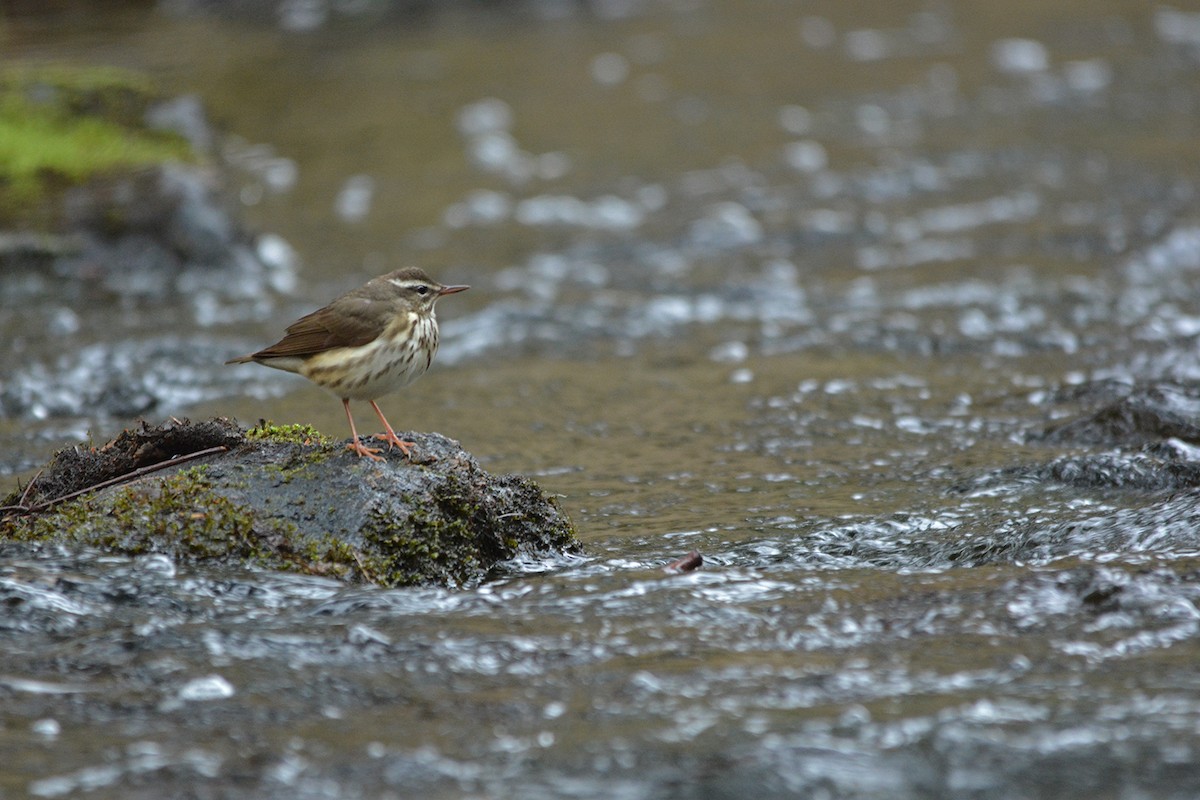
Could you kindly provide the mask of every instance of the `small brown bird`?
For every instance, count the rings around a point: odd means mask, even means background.
[[[352,434],[349,450],[378,461],[380,449],[365,446],[359,440],[349,405],[351,399],[369,401],[387,431],[375,437],[409,456],[412,443],[398,438],[375,401],[411,383],[428,370],[438,346],[439,332],[434,308],[439,297],[469,289],[464,285],[445,286],[435,281],[418,268],[404,268],[376,278],[291,324],[281,341],[254,353],[225,362],[229,364],[254,362],[301,375],[341,398]]]

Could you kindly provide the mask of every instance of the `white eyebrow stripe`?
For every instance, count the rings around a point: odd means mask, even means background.
[[[398,288],[404,288],[411,287],[415,285],[413,281],[409,280],[390,279],[387,281]]]

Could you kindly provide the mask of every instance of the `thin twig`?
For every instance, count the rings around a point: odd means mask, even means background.
[[[28,483],[22,492],[17,504],[13,505],[0,506],[0,515],[6,515],[13,512],[25,513],[29,513],[29,508],[26,503],[33,486],[44,471],[44,469],[38,471],[32,479]],[[18,480],[18,489],[20,487]]]
[[[34,485],[46,470],[40,468],[35,476],[30,478],[28,483],[26,483],[24,492],[20,493],[20,498],[17,502],[17,505],[7,506],[0,506],[0,517],[15,511],[22,513],[29,513],[29,506],[25,506],[25,500],[29,500],[29,493],[34,491]],[[20,481],[17,481],[17,488],[20,489]]]
[[[374,582],[375,580],[370,571],[361,560],[359,552],[356,548],[351,548],[352,554],[362,576],[369,582]]]
[[[41,476],[45,469],[38,471],[34,477],[29,481],[18,502],[18,506],[25,506],[30,493],[35,483]]]
[[[11,506],[0,508],[0,511],[16,510],[29,514],[43,512],[54,506],[91,492],[111,487],[162,469],[228,450],[227,446],[216,446],[207,449],[179,456],[134,470],[124,474],[32,506]]]

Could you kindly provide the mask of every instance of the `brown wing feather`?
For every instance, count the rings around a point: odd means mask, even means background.
[[[286,329],[286,334],[280,341],[251,355],[253,360],[280,357],[305,357],[339,347],[352,347],[364,345],[374,340],[383,332],[392,315],[391,304],[380,300],[359,296],[344,296],[325,307],[300,318]]]

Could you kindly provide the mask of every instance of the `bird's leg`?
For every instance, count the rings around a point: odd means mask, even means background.
[[[348,397],[342,399],[346,415],[352,432],[351,443],[346,447],[360,456],[364,456],[377,461],[384,460],[376,454],[380,452],[380,449],[367,447],[360,442],[350,410]]]
[[[393,446],[399,447],[405,457],[411,458],[411,454],[410,449],[415,443],[411,441],[406,441],[399,438],[386,419],[376,403],[372,400],[370,404],[385,427],[386,433],[376,435],[375,438],[381,441],[388,443],[389,449]]]

